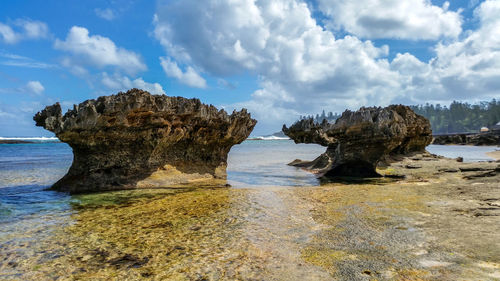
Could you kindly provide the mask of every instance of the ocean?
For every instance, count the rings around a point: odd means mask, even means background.
[[[108,209],[114,206],[126,206],[135,200],[150,200],[150,198],[166,198],[167,194],[174,195],[168,204],[173,204],[179,200],[189,200],[199,195],[202,200],[213,197],[210,201],[217,202],[219,195],[227,193],[230,199],[224,198],[224,204],[238,204],[238,210],[248,208],[248,213],[256,212],[254,204],[265,204],[271,210],[281,205],[280,201],[274,199],[273,187],[295,187],[320,185],[319,180],[312,174],[286,164],[296,159],[312,160],[326,150],[323,146],[308,144],[295,144],[290,140],[249,140],[233,147],[229,155],[227,172],[228,182],[232,187],[222,192],[199,191],[189,198],[171,191],[122,191],[73,196],[63,193],[45,190],[53,183],[65,174],[72,161],[72,153],[68,144],[41,141],[31,144],[0,144],[0,279],[30,279],[39,276],[32,268],[41,266],[75,254],[80,258],[85,257],[87,249],[83,246],[79,246],[70,254],[66,253],[67,249],[59,249],[56,242],[67,237],[67,230],[84,221],[91,223],[100,216],[106,214]],[[497,148],[495,147],[445,146],[432,145],[427,148],[431,153],[454,158],[460,156],[466,161],[482,161],[493,160],[484,154]],[[257,197],[248,197],[250,193],[243,192],[246,188],[262,190]],[[82,238],[72,235],[68,245],[77,245]],[[90,212],[103,212],[94,214],[91,219],[82,215]],[[242,201],[251,205],[244,208]],[[239,201],[233,198],[245,198]],[[84,229],[83,225],[78,231]],[[42,270],[43,274],[49,274]]]

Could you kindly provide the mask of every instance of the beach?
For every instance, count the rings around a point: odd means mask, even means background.
[[[486,153],[488,156],[494,158],[496,160],[500,160],[500,150],[496,150],[491,152]]]
[[[498,162],[460,162],[428,154],[412,156],[377,171],[393,177],[361,182],[321,182],[312,174],[285,164],[296,158],[311,160],[325,149],[316,145],[296,145],[286,140],[269,141],[247,141],[233,149],[228,160],[228,181],[233,187],[196,187],[118,191],[79,195],[42,190],[64,173],[71,162],[71,150],[64,144],[26,144],[4,145],[0,149],[22,145],[26,155],[8,158],[17,165],[8,164],[4,154],[2,169],[10,169],[9,182],[3,181],[0,190],[0,247],[3,257],[0,263],[0,278],[6,280],[50,280],[70,276],[74,279],[143,280],[372,280],[495,280],[500,274],[499,246],[500,204]],[[39,165],[38,161],[49,161],[48,165]]]

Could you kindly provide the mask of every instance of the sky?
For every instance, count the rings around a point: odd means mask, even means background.
[[[448,104],[454,100],[476,102],[500,97],[500,0],[467,0],[449,1],[411,0],[227,0],[93,1],[25,0],[0,2],[0,136],[51,136],[50,132],[34,126],[33,115],[48,105],[59,101],[65,110],[85,100],[112,94],[132,88],[140,88],[156,94],[199,98],[203,102],[231,111],[246,108],[259,121],[252,135],[264,135],[279,131],[283,124],[292,124],[300,115],[317,114],[323,110],[342,113],[345,109],[355,110],[362,106],[385,106],[392,103],[413,104],[437,103]]]

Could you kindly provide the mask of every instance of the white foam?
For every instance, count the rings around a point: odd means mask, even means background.
[[[22,140],[31,141],[29,140],[36,141],[56,141],[60,140],[56,137],[0,137],[0,140]]]
[[[269,136],[259,136],[255,137],[251,137],[248,139],[253,140],[288,140],[291,138],[285,137]]]

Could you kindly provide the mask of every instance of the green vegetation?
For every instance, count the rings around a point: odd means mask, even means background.
[[[431,124],[432,128],[434,134],[459,133],[467,133],[465,132],[477,133],[481,127],[491,127],[500,121],[500,100],[493,100],[489,102],[481,102],[477,104],[472,104],[455,101],[450,104],[449,107],[445,106],[428,104],[415,106],[410,107],[417,113],[429,119]]]
[[[449,106],[437,104],[414,105],[410,106],[415,112],[429,119],[434,134],[469,133],[478,133],[481,127],[486,127],[490,128],[500,121],[500,100],[493,99],[489,102],[485,101],[474,104],[463,102],[453,101]],[[339,114],[330,112],[326,115],[324,109],[322,114],[311,115],[307,116],[300,116],[300,120],[304,119],[313,118],[315,122],[321,123],[325,119],[331,123],[342,116]]]
[[[337,113],[334,113],[330,112],[327,114],[326,115],[325,110],[323,110],[321,115],[317,114],[315,115],[317,116],[312,115],[304,116],[300,115],[299,120],[313,118],[315,122],[320,123],[325,119],[329,122],[332,122],[341,117],[341,115]]]

